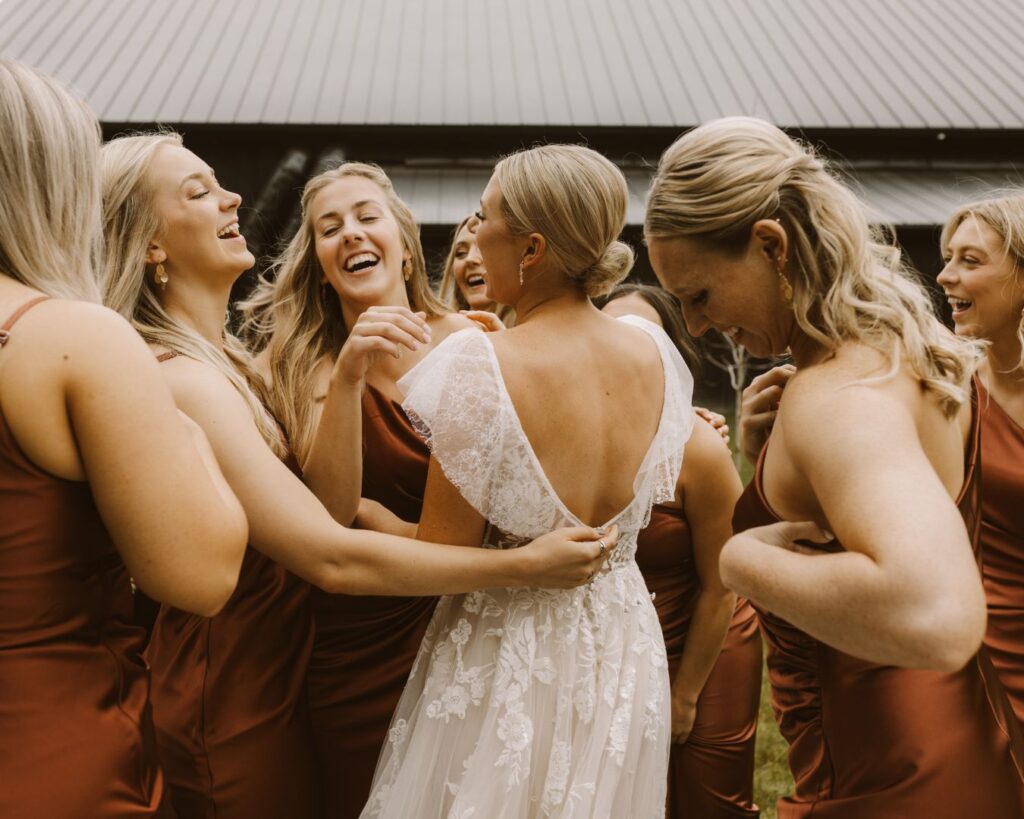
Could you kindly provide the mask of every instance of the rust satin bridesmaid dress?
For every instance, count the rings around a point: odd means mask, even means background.
[[[1024,814],[1024,785],[1021,774],[1021,741],[1009,703],[984,647],[961,671],[949,673],[882,666],[849,656],[820,642],[768,611],[757,609],[766,642],[773,705],[782,735],[789,743],[789,763],[795,782],[795,794],[778,801],[778,819],[864,819],[871,817],[910,819],[1020,819]],[[957,502],[977,554],[980,523],[979,419],[975,409],[966,460],[965,481]],[[763,452],[754,476],[736,507],[733,525],[736,531],[779,521],[762,493]]]
[[[180,819],[313,819],[318,815],[319,790],[304,679],[312,646],[313,635],[308,584],[250,546],[244,556],[237,587],[222,611],[210,619],[165,606],[160,609],[146,653],[153,675],[152,697],[161,761],[170,784],[175,809]],[[285,462],[297,474],[298,465],[291,455]]]
[[[762,652],[756,614],[748,601],[739,599],[722,650],[698,700],[696,720],[687,743],[671,746],[667,819],[729,819],[759,815],[753,800],[755,737],[760,696]],[[700,589],[688,522],[682,509],[657,504],[652,510],[650,524],[639,534],[636,559],[653,598],[665,639],[671,680],[678,671]]]
[[[979,407],[981,415],[982,475],[981,549],[984,581],[988,606],[988,625],[985,644],[1009,697],[1019,724],[1024,727],[1024,430],[993,400],[982,385],[979,389]]]
[[[436,598],[330,595],[313,590],[316,637],[308,675],[311,710],[323,784],[323,816],[327,819],[357,819],[367,801],[376,764],[395,710],[436,603]],[[430,451],[409,423],[400,405],[369,385],[362,399],[364,448],[362,496],[377,501],[404,520],[415,522],[420,519]]]
[[[12,819],[121,819],[125,817],[174,817],[165,799],[164,778],[159,769],[149,699],[149,672],[140,655],[144,631],[132,624],[133,602],[128,573],[101,520],[87,483],[61,480],[37,467],[21,450],[0,413],[0,816]],[[10,330],[21,309],[1,329]]]

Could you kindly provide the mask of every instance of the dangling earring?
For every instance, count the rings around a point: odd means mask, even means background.
[[[519,282],[521,286],[524,284],[524,275],[525,277],[523,266],[524,262],[521,262],[519,266]]]
[[[788,303],[793,301],[793,289],[791,284],[784,272],[784,268],[786,261],[785,257],[780,257],[778,263],[777,271],[779,278],[779,286],[783,299]]]
[[[411,272],[412,272],[410,260],[405,258],[403,261],[402,267],[405,281],[409,281],[411,277]]]
[[[162,263],[157,263],[154,278],[155,282],[160,286],[162,290],[166,288],[169,278]]]

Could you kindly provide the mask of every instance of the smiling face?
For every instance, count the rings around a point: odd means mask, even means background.
[[[404,247],[398,222],[388,205],[384,191],[370,179],[355,175],[342,177],[328,184],[312,200],[309,210],[317,257],[326,280],[334,289],[343,303],[355,308],[382,305],[408,306],[403,267],[410,255]]]
[[[754,356],[766,357],[784,354],[789,347],[796,325],[791,311],[781,296],[778,273],[772,263],[777,251],[755,234],[745,250],[736,256],[724,254],[691,237],[650,238],[648,244],[651,264],[662,286],[679,299],[688,332],[697,338],[711,329],[717,330],[744,347]]]
[[[530,236],[516,236],[511,233],[502,211],[502,194],[497,182],[492,176],[482,196],[480,209],[467,224],[467,228],[475,237],[483,265],[486,270],[485,291],[488,300],[500,304],[514,304],[522,289],[519,271],[530,243]]]
[[[157,149],[148,168],[147,182],[153,195],[153,207],[161,225],[160,233],[154,238],[149,261],[163,263],[171,276],[194,273],[204,277],[214,276],[233,281],[243,272],[254,265],[255,261],[238,229],[237,211],[242,199],[238,195],[221,187],[209,166],[193,153],[180,145],[164,144]]]
[[[986,222],[968,215],[957,228],[944,251],[945,267],[936,279],[942,287],[952,308],[956,334],[968,337],[993,340],[1006,335],[1013,338],[1021,321],[1021,313],[1024,308],[1024,277],[1014,270],[1014,258],[1004,251],[1003,238]]]
[[[468,221],[457,234],[453,247],[452,270],[456,285],[470,309],[479,310],[486,309],[493,303],[487,294],[486,272],[474,233],[470,231]]]

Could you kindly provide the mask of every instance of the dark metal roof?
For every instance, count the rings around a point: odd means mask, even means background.
[[[0,0],[0,53],[38,66],[80,90],[104,122],[452,125],[690,126],[718,116],[740,113],[760,115],[780,125],[807,128],[1024,128],[1024,7],[1016,0],[615,0],[145,0]]]

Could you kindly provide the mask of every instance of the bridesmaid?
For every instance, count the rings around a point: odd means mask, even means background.
[[[977,468],[979,419],[969,399],[977,348],[952,336],[934,317],[927,295],[899,268],[894,250],[875,243],[860,203],[813,152],[760,119],[732,118],[710,122],[682,136],[663,156],[649,195],[646,228],[653,266],[663,284],[679,298],[689,331],[698,336],[714,326],[762,357],[790,349],[799,369],[785,390],[774,429],[735,513],[737,531],[721,552],[724,583],[756,604],[766,639],[774,708],[786,741],[797,792],[779,803],[780,819],[811,816],[1018,817],[1024,814],[1019,732],[984,648],[985,600],[976,560],[980,504]]]
[[[0,816],[45,819],[172,816],[157,758],[148,693],[150,674],[140,655],[143,632],[132,625],[131,575],[150,595],[199,614],[214,615],[228,599],[238,576],[246,533],[245,515],[221,477],[207,443],[194,424],[184,424],[145,344],[121,318],[101,307],[92,264],[99,226],[99,125],[89,109],[51,80],[16,62],[0,60],[0,273],[0,693]]]
[[[717,569],[720,548],[732,533],[730,516],[743,489],[728,450],[709,424],[697,423],[687,445],[674,502],[653,506],[650,523],[639,535],[636,560],[653,596],[664,634],[672,682],[673,742],[670,758],[668,819],[756,817],[759,812],[753,801],[755,741],[761,686],[761,641],[755,612],[749,601],[726,592]],[[663,326],[693,371],[699,363],[681,318],[678,300],[662,289],[645,285],[618,285],[602,310],[612,316],[637,315]]]
[[[443,269],[438,291],[439,298],[450,310],[468,313],[470,317],[482,323],[485,329],[493,330],[511,327],[514,323],[515,313],[509,306],[496,304],[486,296],[486,271],[477,245],[476,236],[468,229],[469,222],[472,217],[468,216],[459,223],[453,234],[452,242]],[[495,314],[502,324],[493,324],[487,321],[486,313]]]
[[[598,545],[569,543],[555,535],[539,540],[532,559],[546,564],[473,559],[465,549],[428,545],[374,533],[355,533],[338,524],[297,477],[298,466],[263,400],[246,353],[224,325],[231,285],[254,261],[237,229],[238,196],[221,187],[211,169],[172,133],[119,138],[104,146],[104,217],[107,251],[104,285],[106,301],[131,320],[163,359],[163,371],[179,406],[206,430],[216,455],[250,519],[250,541],[237,590],[219,616],[208,620],[166,605],[160,612],[147,655],[154,670],[153,695],[158,738],[179,817],[309,818],[318,814],[319,791],[305,690],[305,674],[313,639],[308,582],[330,592],[432,595],[487,586],[503,575],[519,575],[516,584],[537,582],[537,575],[561,574],[559,582],[574,585],[595,562]],[[337,382],[358,381],[372,357],[417,347],[426,333],[421,321],[407,311],[396,311],[358,325],[339,358]]]
[[[469,319],[450,312],[430,290],[415,218],[379,167],[350,161],[309,180],[303,194],[304,223],[283,254],[274,283],[265,282],[244,308],[266,345],[261,355],[273,385],[274,404],[303,464],[308,484],[343,523],[351,519],[360,495],[376,504],[362,506],[360,525],[413,534],[420,517],[430,452],[403,412],[397,380],[453,331],[472,325]],[[324,816],[333,819],[357,818],[366,802],[381,747],[436,602],[432,597],[359,597],[313,593],[316,635],[308,673],[310,704],[320,766],[323,772]],[[400,308],[424,314],[430,337],[418,350],[374,362],[359,385],[362,412],[352,412],[332,383],[332,368],[350,328],[378,313]],[[345,458],[338,455],[338,443],[347,436],[359,446]],[[411,523],[406,528],[396,523],[394,516]],[[328,475],[331,466],[345,474]]]
[[[938,278],[952,306],[956,334],[989,341],[976,381],[981,419],[981,461],[984,490],[981,511],[981,542],[983,578],[988,606],[988,622],[985,643],[1019,721],[1024,726],[1024,296],[1021,266],[1024,262],[1024,193],[983,200],[961,207],[950,217],[943,231],[942,248],[946,264]]]

